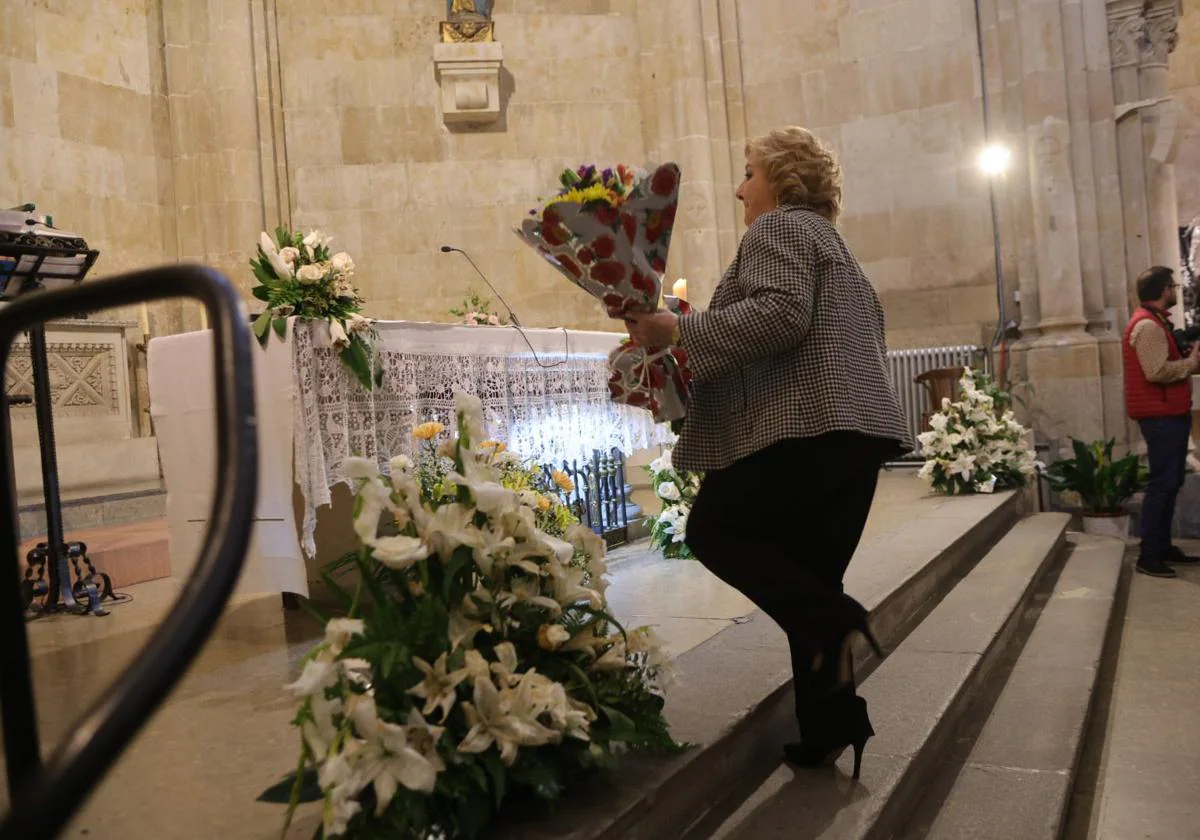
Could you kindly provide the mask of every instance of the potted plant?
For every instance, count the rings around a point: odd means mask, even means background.
[[[1072,438],[1074,457],[1057,461],[1050,466],[1047,472],[1052,489],[1061,492],[1073,492],[1081,498],[1083,509],[1083,529],[1087,533],[1109,536],[1124,540],[1128,537],[1129,519],[1127,504],[1130,498],[1146,485],[1147,471],[1136,454],[1130,453],[1119,459],[1113,457],[1114,439],[1087,444]]]

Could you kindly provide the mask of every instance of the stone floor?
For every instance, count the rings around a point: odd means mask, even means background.
[[[1089,734],[1090,748],[1086,750],[1066,835],[1067,840],[1200,840],[1200,710],[1200,567],[1179,567],[1179,579],[1164,580],[1133,574],[1119,653],[1112,674],[1100,676],[1109,686],[1097,696],[1097,723]],[[1200,542],[1179,543],[1189,554],[1200,554]]]
[[[298,661],[319,631],[303,611],[283,612],[278,596],[239,598],[229,606],[217,633],[167,703],[154,716],[64,836],[104,840],[133,837],[168,839],[197,837],[196,826],[204,825],[203,835],[262,840],[279,837],[282,809],[252,801],[259,792],[279,779],[295,761],[297,741],[290,722],[295,704],[280,688],[293,677]],[[133,602],[116,606],[107,618],[57,616],[39,620],[29,626],[43,745],[52,746],[62,739],[74,719],[129,662],[160,623],[178,591],[178,582],[167,578],[127,588]],[[610,601],[616,616],[627,622],[656,625],[674,656],[695,646],[754,609],[751,604],[691,561],[667,561],[639,545],[617,551],[611,561]],[[863,541],[869,542],[946,500],[930,497],[913,470],[884,474]]]

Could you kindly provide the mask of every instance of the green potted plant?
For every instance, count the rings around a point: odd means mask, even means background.
[[[1124,540],[1128,537],[1129,519],[1127,505],[1130,498],[1146,485],[1147,471],[1136,454],[1130,453],[1119,459],[1113,457],[1114,439],[1087,444],[1077,439],[1071,439],[1075,457],[1055,461],[1048,469],[1048,478],[1052,488],[1060,492],[1072,492],[1080,497],[1083,508],[1083,526],[1086,533],[1115,537]]]

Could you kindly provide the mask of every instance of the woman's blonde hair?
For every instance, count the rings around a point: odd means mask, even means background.
[[[841,211],[842,190],[841,168],[832,150],[806,129],[798,127],[785,127],[748,141],[745,147],[747,161],[761,166],[779,204],[793,204],[806,206],[835,223]]]

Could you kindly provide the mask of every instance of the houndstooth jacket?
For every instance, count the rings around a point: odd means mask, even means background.
[[[744,235],[734,259],[713,294],[709,309],[680,318],[680,344],[687,353],[694,380],[686,417],[671,459],[676,468],[694,471],[720,470],[740,459],[784,439],[811,437],[834,431],[856,431],[911,448],[911,441],[888,370],[883,310],[877,294],[832,222],[801,206],[786,205],[757,218]]]

